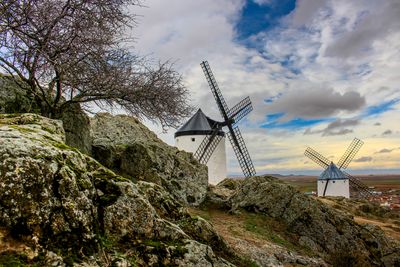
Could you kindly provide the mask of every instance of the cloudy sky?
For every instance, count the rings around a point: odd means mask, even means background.
[[[138,15],[138,26],[131,31],[137,39],[135,48],[138,53],[157,59],[174,61],[178,70],[183,74],[186,85],[191,93],[192,104],[202,109],[210,118],[221,119],[199,64],[206,59],[209,63],[229,107],[246,96],[250,96],[254,109],[250,116],[239,124],[258,173],[305,174],[315,174],[319,167],[302,155],[308,145],[334,161],[339,159],[355,136],[362,139],[365,144],[349,167],[353,173],[400,173],[400,2],[396,0],[298,0],[146,0],[143,7],[134,7],[132,11]],[[227,144],[229,174],[239,174],[240,170],[229,144]],[[163,135],[155,125],[148,125],[167,143],[174,144],[173,129]]]

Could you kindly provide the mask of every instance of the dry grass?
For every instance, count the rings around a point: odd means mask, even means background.
[[[27,246],[21,241],[16,240],[10,237],[8,232],[4,229],[0,227],[0,253],[13,251],[12,252],[23,254],[27,256],[30,260],[31,259],[38,255],[31,248]]]
[[[393,220],[389,220],[386,222],[382,222],[377,220],[369,219],[368,219],[364,217],[355,216],[354,219],[357,223],[362,224],[372,224],[380,227],[385,233],[387,235],[399,241],[400,241],[400,229],[399,225],[395,224]]]
[[[192,208],[189,210],[192,215],[196,215],[202,217],[212,223],[215,229],[229,244],[233,249],[242,250],[240,246],[244,243],[255,248],[262,248],[271,253],[275,253],[278,251],[291,251],[296,252],[302,255],[315,256],[315,254],[304,248],[299,247],[295,242],[296,237],[292,234],[288,233],[285,226],[277,221],[265,215],[251,213],[243,211],[239,214],[230,214],[224,211],[216,209],[212,209],[204,210]]]
[[[320,201],[340,211],[350,213],[354,218],[355,222],[362,224],[372,224],[377,226],[381,228],[385,233],[387,235],[399,241],[400,241],[400,218],[395,219],[386,217],[378,216],[372,213],[362,212],[360,210],[360,206],[365,205],[365,202],[362,202],[354,200],[348,200],[342,201],[336,198],[316,198]],[[391,211],[388,213],[398,213],[395,211]]]

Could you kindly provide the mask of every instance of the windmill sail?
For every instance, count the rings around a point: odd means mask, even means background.
[[[222,117],[226,120],[228,119],[228,115],[227,114],[229,111],[228,107],[224,99],[220,90],[213,74],[209,65],[207,61],[202,61],[201,66],[206,77],[207,81],[217,103],[220,112]]]
[[[230,110],[228,113],[228,117],[233,119],[234,122],[232,123],[236,124],[243,118],[249,114],[253,109],[252,104],[251,106],[251,101],[249,97],[247,97],[241,101],[231,109]]]
[[[256,172],[245,144],[245,143],[238,127],[237,126],[233,128],[233,131],[228,132],[228,137],[231,143],[237,158],[239,162],[239,164],[243,172],[246,177],[253,176],[257,173]]]
[[[223,137],[219,135],[218,136],[219,128],[215,128],[215,129],[211,135],[207,135],[200,144],[197,150],[194,154],[194,156],[200,163],[205,164],[208,162],[211,156],[220,142],[223,138]]]
[[[346,169],[355,156],[358,152],[363,144],[363,143],[364,142],[357,138],[354,138],[354,139],[347,149],[343,156],[341,158],[338,163],[338,167],[341,169]]]
[[[357,178],[343,171],[343,172],[349,179],[351,192],[354,198],[359,196],[362,197],[369,197],[373,195],[373,192],[362,182]]]
[[[313,149],[309,147],[308,147],[305,152],[304,155],[306,156],[325,169],[330,165],[331,161],[323,156],[319,153]]]

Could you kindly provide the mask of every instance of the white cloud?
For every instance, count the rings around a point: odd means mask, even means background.
[[[348,27],[342,32],[338,33],[337,37],[330,45],[326,47],[325,56],[344,58],[366,56],[372,52],[374,42],[384,39],[387,35],[399,30],[400,26],[400,21],[399,17],[400,11],[400,3],[396,0],[389,0],[385,1],[368,1],[368,9],[365,8],[364,4],[357,3],[357,1],[351,2],[347,1],[346,5],[350,5],[345,9],[356,10],[360,12],[352,12],[353,19],[350,18],[347,23]],[[348,19],[349,17],[346,12],[341,16]]]
[[[296,2],[296,8],[292,15],[293,15],[292,20],[293,25],[296,26],[310,25],[318,12],[321,11],[322,7],[326,6],[327,2],[326,0],[299,0],[297,1]]]

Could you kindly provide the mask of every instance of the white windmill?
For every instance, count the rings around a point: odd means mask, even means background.
[[[256,172],[247,149],[243,138],[237,125],[239,121],[252,111],[252,105],[249,97],[245,98],[232,108],[229,109],[223,97],[209,66],[208,61],[203,61],[201,65],[218,107],[223,120],[220,122],[209,118],[199,109],[175,134],[175,141],[178,148],[192,153],[199,162],[208,166],[208,171],[209,183],[216,184],[226,178],[226,172],[225,132],[221,129],[225,127],[229,128],[227,134],[245,177],[254,176]]]
[[[342,196],[347,198],[352,197],[367,197],[372,194],[366,185],[361,182],[360,180],[344,171],[355,156],[363,144],[361,140],[355,137],[354,139],[344,154],[340,159],[337,165],[308,146],[304,154],[319,165],[325,169],[318,178],[317,187],[318,196]]]

